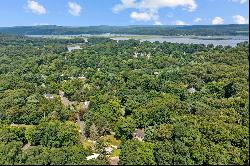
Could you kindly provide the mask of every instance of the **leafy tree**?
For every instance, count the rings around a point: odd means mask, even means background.
[[[140,142],[133,140],[129,140],[131,141],[127,141],[122,145],[121,150],[121,152],[119,164],[124,165],[154,165],[156,164],[155,159],[153,152],[154,144],[146,142]]]

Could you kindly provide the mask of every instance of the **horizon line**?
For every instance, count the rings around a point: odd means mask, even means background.
[[[0,26],[0,28],[6,28],[23,27],[33,27],[46,26],[50,26],[67,27],[89,27],[104,26],[115,27],[119,27],[136,26],[153,26],[157,27],[164,26],[175,26],[179,27],[186,26],[217,26],[234,25],[248,25],[249,27],[249,24],[219,24],[215,25],[211,24],[200,24],[184,25],[166,25],[168,24],[164,25],[136,25],[130,24],[132,25],[79,25],[81,26],[73,25],[64,25],[48,24],[42,24],[40,25],[22,25],[6,26]]]

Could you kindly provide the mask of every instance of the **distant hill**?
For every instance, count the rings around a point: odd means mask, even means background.
[[[142,25],[132,26],[104,26],[106,25],[98,26],[76,27],[59,26],[53,25],[29,26],[4,27],[0,27],[0,33],[5,33],[23,35],[68,35],[91,34],[101,34],[106,33],[119,34],[154,35],[163,35],[167,36],[176,35],[197,35],[204,36],[211,35],[209,36],[220,35],[249,35],[249,24],[240,25],[236,24],[232,24],[230,25],[201,25],[179,26],[169,26],[165,25],[159,26],[146,26]]]

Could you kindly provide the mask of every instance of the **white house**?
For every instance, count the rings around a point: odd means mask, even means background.
[[[53,99],[54,97],[54,95],[52,94],[44,94],[44,97],[47,99]]]
[[[98,154],[94,153],[93,155],[89,156],[86,157],[87,160],[96,159],[97,159],[100,154]]]
[[[106,146],[105,151],[107,154],[111,154],[113,150],[113,148],[111,147],[107,147]]]
[[[188,92],[191,93],[191,94],[196,92],[196,89],[192,87],[188,89]]]

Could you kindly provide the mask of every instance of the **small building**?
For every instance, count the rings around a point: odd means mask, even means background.
[[[24,151],[28,149],[31,148],[31,144],[29,143],[27,144],[25,144],[22,148],[23,152]]]
[[[189,93],[192,94],[196,92],[196,89],[194,87],[190,87],[188,90]]]
[[[88,109],[90,102],[91,101],[86,101],[84,102],[84,106],[87,110]]]
[[[161,72],[153,72],[155,73],[153,74],[158,76],[160,73]]]
[[[139,54],[138,52],[135,52],[133,55],[134,58],[137,58]]]
[[[111,147],[105,147],[105,149],[104,149],[107,154],[111,154],[113,150],[113,148]]]
[[[115,157],[110,157],[109,160],[109,164],[112,165],[118,165],[119,161],[119,157],[117,156]]]
[[[53,99],[54,97],[54,95],[52,94],[44,94],[44,97],[47,99]]]
[[[124,106],[121,110],[122,117],[123,116],[124,116],[126,112],[125,113],[125,109]]]
[[[89,156],[86,157],[87,160],[97,159],[98,158],[100,154],[98,154],[94,153],[93,155]]]
[[[68,47],[68,52],[73,52],[71,51],[76,50],[83,49],[78,45],[74,46],[68,46],[67,49]]]
[[[133,134],[134,139],[138,139],[136,140],[142,141],[143,140],[145,135],[144,130],[145,129],[136,129],[134,133]]]
[[[87,141],[94,144],[96,144],[96,141],[90,140]]]
[[[78,77],[78,79],[85,80],[87,78],[83,76],[80,77]]]

